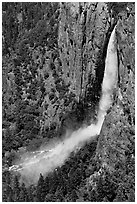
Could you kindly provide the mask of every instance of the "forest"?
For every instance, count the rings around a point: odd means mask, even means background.
[[[3,2],[2,5],[2,202],[135,202],[135,85],[135,2],[76,2]],[[13,165],[20,157],[25,152],[29,153],[37,150],[42,146],[54,141],[62,140],[63,136],[67,130],[74,131],[96,120],[98,106],[101,95],[101,87],[104,74],[105,63],[107,48],[110,36],[113,29],[117,23],[117,29],[118,75],[118,80],[117,87],[113,95],[113,103],[107,112],[100,135],[87,142],[78,151],[72,152],[69,157],[62,166],[59,166],[45,176],[40,171],[37,184],[31,184],[29,185],[21,180],[21,176],[19,172],[9,171],[9,167]]]

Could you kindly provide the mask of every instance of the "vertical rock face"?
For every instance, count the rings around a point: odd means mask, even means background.
[[[95,105],[98,100],[100,87],[102,80],[104,68],[104,64],[106,43],[109,40],[106,37],[108,33],[109,28],[111,27],[108,22],[108,17],[107,7],[105,3],[65,3],[61,4],[60,12],[59,33],[58,40],[59,54],[62,66],[62,77],[65,82],[69,85],[69,92],[73,94],[77,103],[81,100],[85,100],[86,109],[91,106],[95,108]]]
[[[90,73],[92,73],[91,77],[94,78],[95,76],[95,68],[96,70],[95,64],[97,59],[97,55],[101,49],[102,52],[103,43],[105,38],[108,28],[106,5],[102,3],[68,3],[61,6],[60,20],[59,27],[59,38],[58,42],[60,50],[60,57],[62,62],[63,72],[63,78],[69,82],[71,82],[70,88],[75,94],[78,101],[81,96],[84,96],[86,87],[88,83],[88,78]]]
[[[128,147],[133,145],[134,141],[135,116],[135,102],[134,104],[135,99],[134,86],[135,69],[134,58],[135,60],[134,51],[134,44],[135,36],[134,27],[135,29],[134,20],[134,4],[128,4],[127,7],[127,11],[125,10],[119,14],[120,18],[117,25],[118,52],[119,62],[119,75],[118,82],[116,90],[116,95],[114,98],[114,102],[110,112],[107,116],[102,130],[102,133],[99,139],[98,148],[97,154],[104,163],[106,162],[109,165],[114,167],[117,163],[120,157],[123,162],[126,162],[125,154],[129,151]],[[127,12],[130,11],[130,14]],[[133,152],[129,153],[134,154]]]

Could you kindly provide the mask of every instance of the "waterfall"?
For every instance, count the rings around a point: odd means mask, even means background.
[[[113,93],[113,89],[116,87],[117,79],[118,64],[117,55],[116,40],[115,27],[112,32],[110,38],[108,45],[105,66],[104,76],[102,84],[102,95],[100,100],[98,114],[97,118],[97,122],[96,124],[92,124],[86,127],[78,129],[78,130],[73,132],[69,134],[68,132],[68,135],[64,140],[57,143],[54,147],[49,150],[47,146],[40,151],[34,152],[34,154],[28,155],[27,159],[22,159],[23,161],[9,168],[9,170],[13,170],[18,171],[21,175],[23,181],[26,180],[30,182],[31,183],[35,183],[38,181],[40,173],[41,173],[45,176],[59,166],[62,166],[64,163],[69,157],[71,152],[75,151],[78,147],[82,147],[85,143],[95,136],[99,135],[102,127],[107,110],[110,108],[112,100],[111,99]]]

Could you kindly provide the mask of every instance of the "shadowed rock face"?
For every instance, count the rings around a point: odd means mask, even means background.
[[[62,5],[61,10],[61,15],[60,13],[61,19],[59,25],[59,40],[58,42],[60,50],[60,57],[62,62],[63,72],[63,78],[65,78],[65,81],[71,82],[70,88],[76,96],[76,99],[79,101],[80,96],[84,96],[86,87],[88,83],[88,76],[92,73],[91,77],[95,79],[95,68],[96,70],[95,64],[97,60],[97,55],[101,49],[102,52],[104,40],[108,29],[108,24],[106,19],[107,15],[106,11],[102,11],[102,9],[105,5],[101,3],[98,4],[94,3],[91,4],[87,3],[70,3],[68,4]],[[101,14],[101,17],[98,16]]]
[[[63,72],[62,77],[66,83],[70,84],[69,91],[73,93],[77,102],[84,100],[84,104],[86,111],[86,117],[88,114],[87,108],[89,108],[91,115],[91,110],[95,109],[95,105],[99,99],[100,86],[102,81],[104,68],[104,64],[105,52],[102,52],[106,49],[106,45],[108,40],[105,39],[109,29],[108,16],[106,4],[102,3],[70,3],[66,4],[62,4],[61,9],[59,28],[59,38],[58,42],[60,53],[60,57],[62,64],[62,68]]]

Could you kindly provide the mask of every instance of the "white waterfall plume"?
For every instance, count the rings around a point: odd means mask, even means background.
[[[107,53],[105,64],[105,69],[104,76],[102,84],[102,95],[100,100],[98,114],[97,119],[97,123],[83,128],[81,128],[74,132],[69,134],[69,136],[64,138],[64,140],[57,143],[53,148],[49,149],[46,147],[39,151],[35,152],[27,157],[26,159],[22,159],[22,162],[12,166],[9,170],[14,170],[20,172],[23,181],[24,179],[26,180],[31,182],[29,183],[36,183],[38,180],[40,173],[41,173],[46,176],[47,174],[59,166],[63,165],[66,160],[69,156],[71,152],[75,151],[78,147],[82,147],[85,143],[85,142],[89,140],[93,137],[100,134],[100,133],[102,126],[106,113],[106,112],[109,108],[111,104],[111,97],[113,93],[113,89],[115,88],[117,79],[118,62],[117,57],[116,39],[115,32],[115,27],[112,33],[108,44]]]

